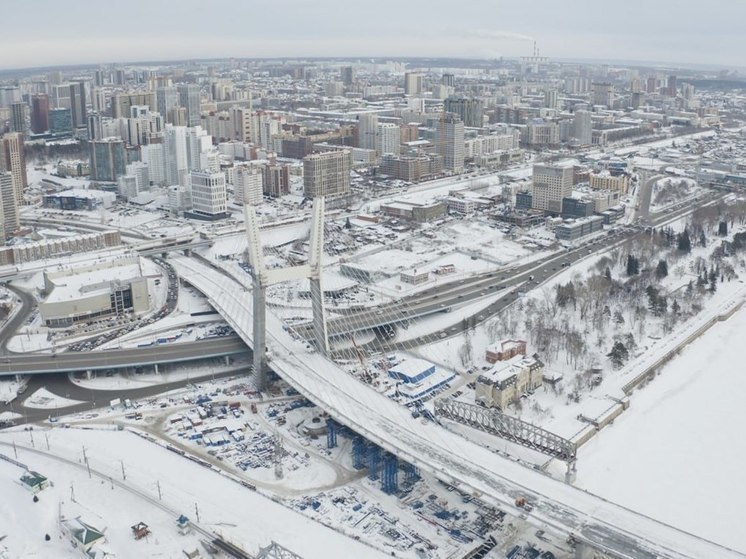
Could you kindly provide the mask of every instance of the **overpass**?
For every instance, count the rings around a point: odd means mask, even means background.
[[[241,339],[234,336],[209,338],[192,342],[173,343],[140,348],[101,350],[86,352],[65,352],[54,355],[50,353],[34,353],[10,354],[0,357],[0,377],[21,374],[64,373],[75,371],[91,371],[136,366],[142,366],[189,361],[197,359],[217,357],[248,352],[247,347]]]
[[[744,558],[742,554],[653,519],[566,484],[493,453],[476,443],[431,423],[423,424],[411,417],[409,410],[363,384],[302,341],[294,340],[275,315],[266,313],[266,342],[273,369],[302,394],[336,419],[389,452],[450,484],[461,487],[481,499],[515,514],[514,500],[522,496],[534,506],[527,519],[536,526],[574,537],[578,558],[655,559]],[[208,265],[180,256],[169,259],[182,277],[207,296],[209,301],[250,347],[253,343],[251,299],[239,283]]]

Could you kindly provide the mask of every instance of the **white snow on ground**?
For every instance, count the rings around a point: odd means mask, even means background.
[[[693,196],[705,193],[697,185],[696,181],[688,178],[674,177],[668,177],[657,180],[653,185],[651,197],[650,211],[656,213],[661,211],[672,204],[681,202]]]
[[[248,360],[245,364],[240,361],[229,366],[209,365],[202,363],[194,365],[188,362],[179,365],[178,369],[157,374],[147,373],[130,375],[118,373],[108,376],[99,374],[89,379],[70,376],[72,382],[82,387],[94,390],[107,390],[118,391],[169,383],[185,379],[187,380],[212,374],[218,374],[231,370],[238,370],[237,374],[244,371],[244,367],[249,365]]]
[[[25,384],[13,379],[9,379],[6,377],[0,380],[0,402],[9,402],[16,398],[20,388]]]
[[[50,343],[47,339],[47,333],[34,333],[28,332],[21,335],[16,335],[8,339],[6,347],[9,351],[19,353],[38,351],[50,348]]]
[[[429,181],[407,188],[407,193],[400,193],[366,203],[364,210],[367,212],[379,210],[381,204],[387,204],[396,201],[403,201],[413,203],[426,203],[435,199],[444,198],[448,196],[450,192],[459,191],[486,189],[500,184],[500,179],[498,174],[480,176],[470,179],[464,179],[457,177],[451,177]]]
[[[743,396],[746,392],[746,376],[737,364],[746,358],[742,340],[746,324],[746,309],[741,309],[729,320],[715,326],[661,370],[659,376],[633,396],[631,409],[616,420],[614,425],[580,449],[577,485],[604,497],[746,553],[746,533],[743,529],[743,504],[746,500],[746,486],[743,482],[743,463],[746,458],[746,438],[739,432],[744,420]]]
[[[69,399],[55,395],[43,387],[36,391],[27,399],[22,403],[25,407],[37,409],[51,409],[64,408],[78,404],[83,402],[77,400]]]
[[[273,366],[291,379],[294,386],[301,392],[319,398],[352,428],[386,448],[394,447],[400,452],[414,452],[422,462],[422,467],[437,470],[444,468],[461,482],[488,497],[512,508],[511,502],[505,491],[522,491],[536,503],[532,515],[533,521],[556,525],[560,523],[572,530],[583,525],[594,531],[605,531],[605,526],[621,526],[626,533],[633,534],[649,549],[675,549],[688,557],[733,556],[724,549],[605,501],[492,454],[481,446],[463,439],[431,424],[423,425],[413,419],[407,410],[363,385],[316,353],[307,351],[304,344],[292,341],[276,318],[267,313],[268,345],[273,354]],[[171,260],[175,267],[184,273],[192,273],[192,281],[203,289],[214,291],[213,303],[235,318],[234,327],[248,340],[251,334],[251,310],[235,293],[235,283],[203,265],[179,257]]]
[[[266,247],[274,247],[284,245],[308,236],[310,229],[310,221],[298,221],[300,222],[273,226],[261,227],[261,237],[262,245]],[[222,255],[229,255],[242,254],[247,247],[247,240],[246,233],[242,231],[235,234],[218,238],[214,240],[212,246],[204,253],[210,258]]]
[[[4,412],[0,412],[0,422],[5,421],[13,420],[23,416],[20,414],[13,412],[6,411]]]
[[[110,548],[120,557],[179,557],[188,542],[193,549],[198,538],[178,536],[175,525],[176,516],[183,513],[196,522],[195,503],[199,510],[200,526],[219,534],[253,554],[273,540],[309,559],[333,557],[380,558],[382,553],[346,537],[194,463],[125,431],[95,431],[72,429],[47,430],[51,453],[72,460],[75,465],[60,463],[52,458],[31,453],[20,447],[30,444],[26,433],[5,431],[0,436],[0,452],[12,455],[11,441],[16,441],[19,459],[52,480],[56,487],[40,492],[41,503],[32,504],[30,495],[14,481],[21,473],[20,469],[0,461],[0,487],[3,495],[12,495],[12,499],[0,499],[0,517],[4,518],[3,531],[11,536],[3,541],[14,557],[78,557],[64,554],[66,547],[57,540],[55,521],[58,500],[69,502],[70,484],[74,484],[75,498],[84,516],[91,515],[92,524],[105,528]],[[109,478],[122,481],[121,462],[125,465],[126,485],[141,491],[157,503],[159,483],[164,505],[174,510],[176,515],[161,511],[141,497],[135,497],[118,487],[112,490]],[[129,527],[139,521],[149,524],[154,534],[146,540],[134,541]],[[89,480],[85,469],[78,466],[84,445],[91,469],[104,475]],[[51,533],[54,541],[47,544],[43,541],[43,533]]]

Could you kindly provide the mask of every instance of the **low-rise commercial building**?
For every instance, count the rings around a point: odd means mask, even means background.
[[[93,251],[121,245],[121,236],[119,230],[112,230],[95,233],[43,240],[9,246],[0,247],[0,265],[18,264],[48,258]]]
[[[413,285],[419,285],[425,283],[429,280],[429,272],[426,270],[419,270],[415,269],[413,270],[405,271],[400,273],[400,282],[407,283]]]
[[[574,220],[567,220],[562,224],[555,227],[555,234],[557,239],[569,241],[577,239],[589,234],[603,229],[604,218],[600,216],[592,216],[590,217]]]
[[[440,201],[421,204],[412,202],[399,201],[395,201],[388,204],[382,204],[380,208],[384,215],[395,217],[420,223],[427,222],[445,216],[448,209],[446,203]]]
[[[526,341],[517,339],[505,339],[490,345],[486,348],[486,353],[485,358],[490,363],[495,363],[498,361],[505,361],[514,357],[517,355],[526,355]]]
[[[537,359],[519,354],[505,361],[500,361],[491,369],[478,377],[476,382],[475,397],[476,402],[486,407],[496,407],[504,411],[511,404],[524,395],[532,392],[543,384],[543,363]]]
[[[44,323],[49,327],[67,327],[79,321],[88,320],[107,315],[122,315],[127,312],[142,313],[147,312],[150,307],[148,281],[143,274],[140,257],[134,256],[103,262],[99,262],[93,265],[55,272],[44,272],[45,298],[38,306]]]
[[[417,182],[440,174],[443,170],[443,158],[441,155],[429,154],[425,154],[414,156],[399,156],[391,154],[386,154],[381,157],[379,170],[381,174],[389,176],[393,178],[410,182]]]
[[[419,400],[430,395],[454,378],[454,373],[440,369],[436,369],[435,365],[423,359],[409,358],[388,369],[389,377],[398,381],[397,386],[397,391],[399,395],[410,401]]]
[[[116,201],[116,193],[107,191],[88,189],[72,189],[70,190],[49,194],[43,196],[43,207],[48,208],[66,210],[93,210],[99,207],[108,208]]]
[[[591,188],[595,190],[602,190],[615,191],[623,195],[627,194],[629,187],[629,176],[626,174],[621,174],[613,175],[608,172],[597,173],[599,174],[591,173],[589,176],[589,183]]]

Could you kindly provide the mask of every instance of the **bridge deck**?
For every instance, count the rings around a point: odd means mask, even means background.
[[[408,410],[358,381],[324,356],[306,349],[306,344],[292,339],[272,313],[267,313],[267,344],[271,352],[273,369],[303,394],[339,421],[385,449],[450,483],[469,489],[483,500],[514,511],[514,499],[520,495],[534,505],[528,520],[540,526],[548,526],[562,533],[570,533],[615,557],[649,559],[746,557],[737,552],[660,522],[561,482],[495,454],[475,443],[431,423],[423,424],[412,418]],[[248,345],[252,342],[251,299],[239,284],[207,265],[182,257],[170,260],[177,270],[205,295]]]

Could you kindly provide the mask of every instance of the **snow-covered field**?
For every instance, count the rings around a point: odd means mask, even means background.
[[[40,503],[33,503],[30,494],[16,482],[22,472],[19,467],[0,461],[0,514],[3,535],[9,535],[0,544],[7,547],[12,557],[66,558],[78,557],[66,542],[60,540],[56,522],[58,503],[64,503],[62,511],[80,514],[97,528],[105,528],[109,547],[119,557],[181,557],[183,549],[194,549],[203,536],[179,536],[175,522],[178,514],[185,514],[194,522],[198,512],[200,525],[253,553],[273,540],[309,559],[335,557],[380,558],[383,554],[306,518],[300,514],[182,457],[146,441],[126,431],[99,431],[72,429],[52,429],[45,432],[49,441],[50,453],[72,461],[70,465],[50,457],[29,452],[21,447],[30,444],[26,432],[0,432],[0,453],[13,456],[11,444],[15,440],[19,459],[52,480],[54,487],[40,492]],[[137,541],[132,538],[130,527],[140,521],[147,523],[154,534],[146,539]],[[126,475],[125,485],[145,494],[146,498],[131,493],[116,485],[112,490],[110,478],[122,482],[122,467]],[[94,476],[90,480],[83,464],[83,446]],[[38,449],[46,446],[40,433],[35,444]],[[159,503],[173,510],[173,515],[157,507]],[[50,542],[43,541],[45,532],[53,536]],[[73,490],[76,503],[69,503]],[[159,489],[163,500],[157,500]]]
[[[10,379],[6,377],[0,380],[0,402],[8,402],[13,400],[17,396],[19,389],[25,384],[14,379]]]
[[[27,399],[22,403],[26,407],[36,409],[45,409],[54,410],[59,408],[63,408],[75,405],[81,403],[80,401],[61,397],[51,392],[44,388],[41,388],[36,391]]]
[[[746,309],[741,309],[729,320],[715,326],[662,369],[657,378],[635,394],[630,410],[617,419],[614,424],[580,450],[577,485],[613,501],[746,553],[743,504],[746,500],[746,484],[742,482],[743,461],[746,457],[746,438],[739,432],[744,420],[743,396],[746,392],[746,377],[738,364],[746,357],[742,341],[746,323]]]

